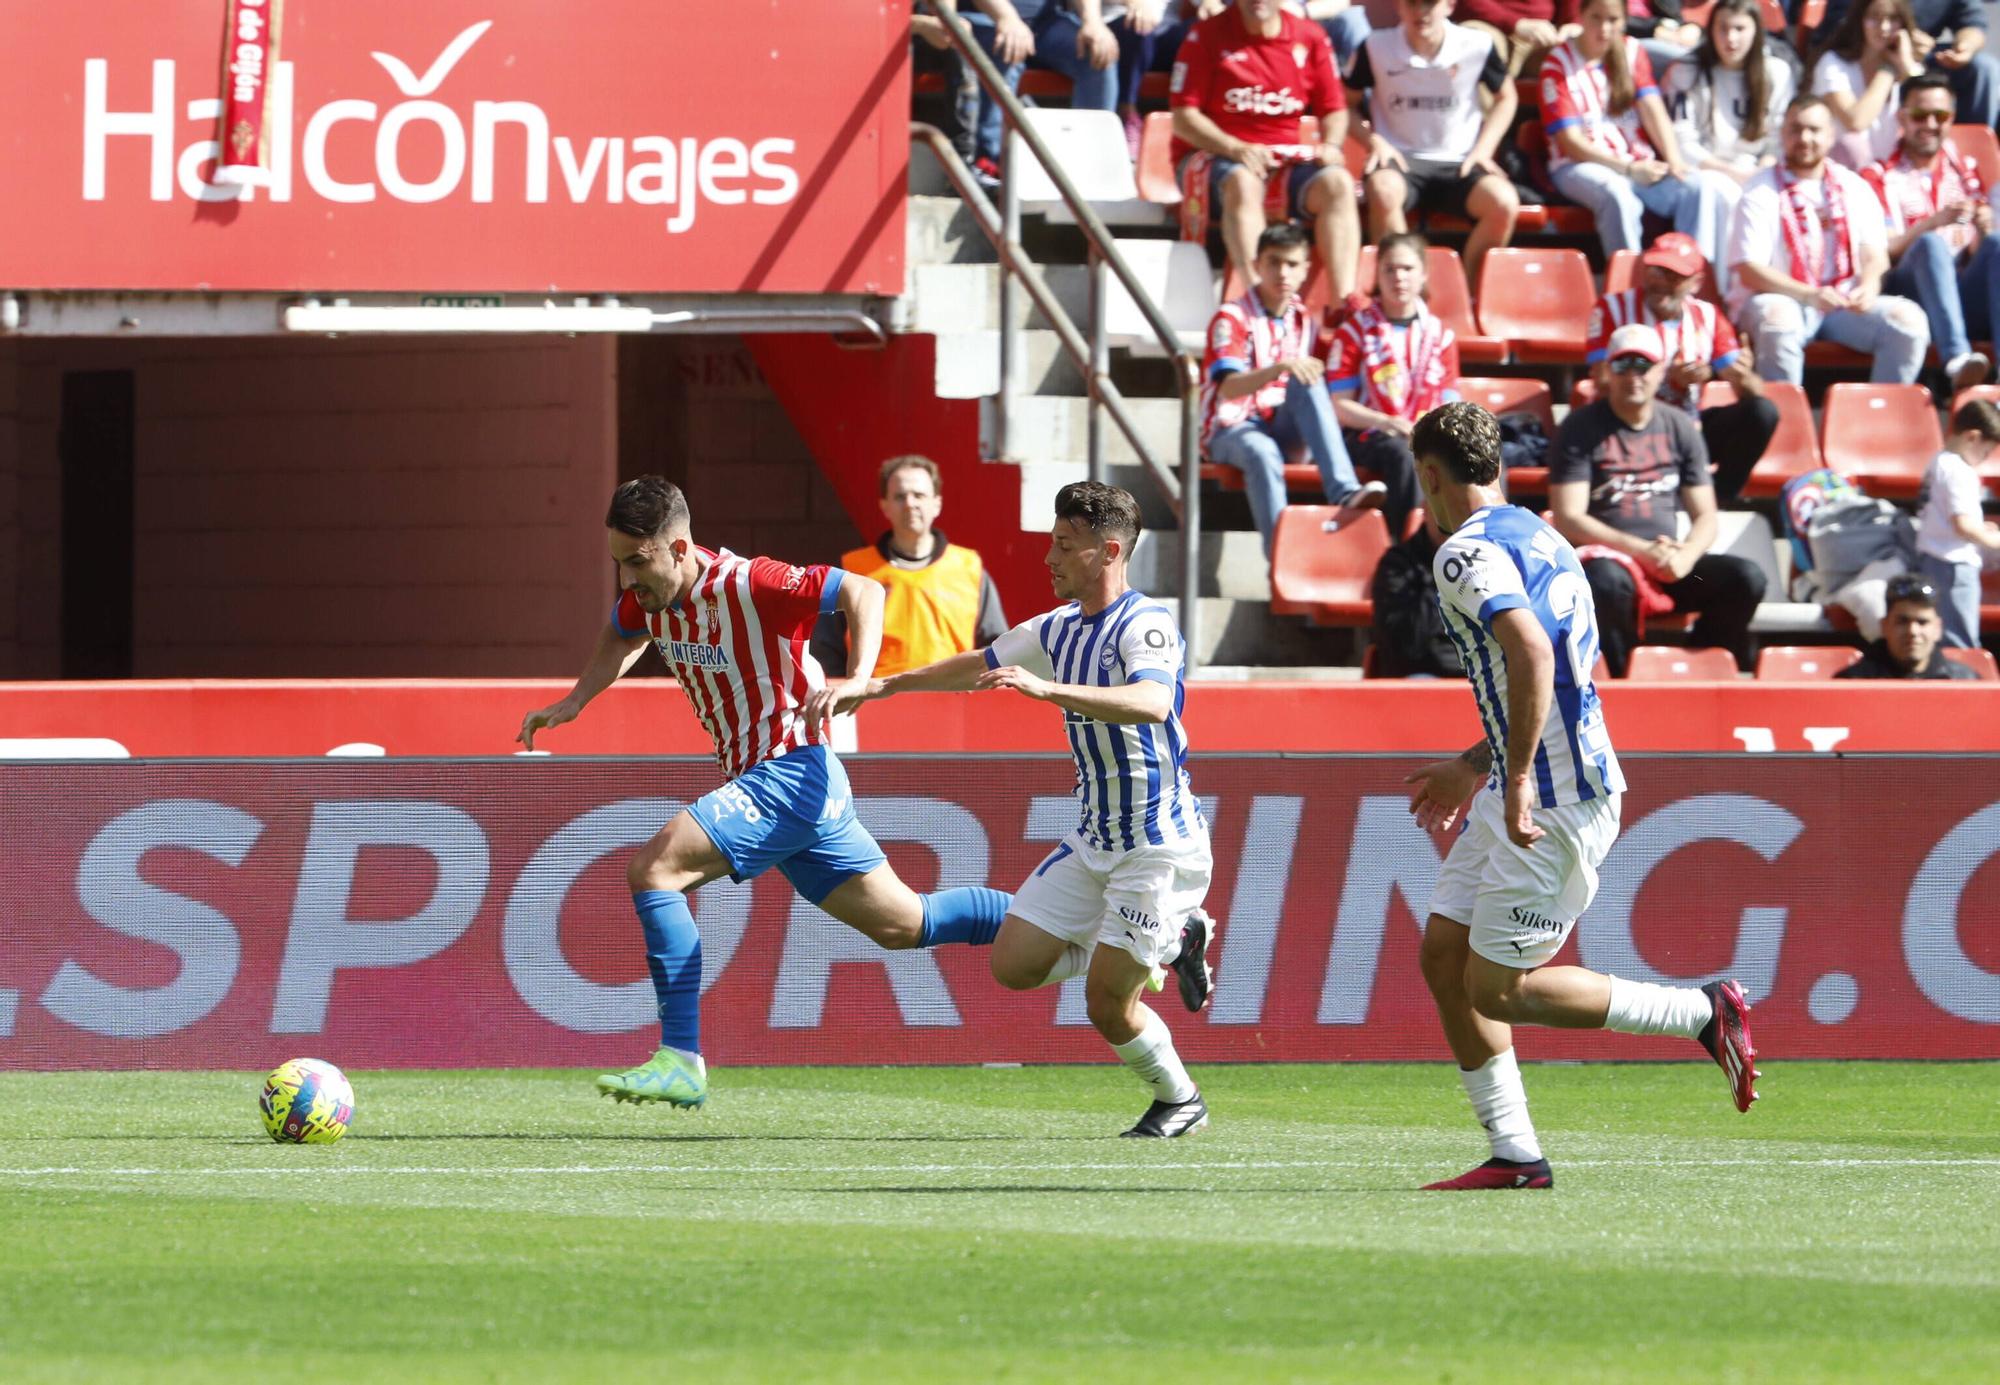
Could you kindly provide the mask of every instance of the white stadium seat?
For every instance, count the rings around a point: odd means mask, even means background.
[[[1217,294],[1213,272],[1203,247],[1189,242],[1161,240],[1116,240],[1116,248],[1179,335],[1182,346],[1199,354],[1208,324],[1217,308]],[[1106,334],[1114,346],[1127,346],[1135,356],[1161,357],[1167,354],[1137,305],[1114,275],[1108,275],[1109,297],[1106,310]]]

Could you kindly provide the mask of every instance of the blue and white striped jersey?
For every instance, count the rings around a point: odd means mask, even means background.
[[[1168,685],[1173,691],[1172,712],[1162,724],[1108,724],[1064,709],[1065,728],[1075,762],[1082,835],[1098,849],[1117,850],[1170,843],[1205,835],[1207,828],[1186,771],[1188,747],[1180,718],[1184,700],[1184,645],[1173,614],[1165,606],[1130,589],[1097,615],[1084,615],[1080,602],[1034,617],[1002,635],[984,652],[988,667],[1018,666],[1059,683],[1112,688],[1147,679]]]
[[[1591,674],[1600,650],[1593,596],[1573,548],[1553,528],[1528,510],[1513,506],[1491,506],[1476,512],[1439,548],[1434,559],[1434,575],[1448,633],[1456,645],[1475,696],[1494,762],[1494,783],[1498,785],[1506,763],[1508,687],[1503,648],[1492,632],[1493,617],[1507,609],[1525,608],[1539,621],[1555,652],[1554,697],[1533,765],[1538,807],[1548,808],[1588,801],[1623,792],[1625,785],[1609,736]]]

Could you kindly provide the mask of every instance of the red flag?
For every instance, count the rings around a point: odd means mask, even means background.
[[[270,180],[268,156],[267,95],[270,76],[277,62],[283,0],[228,0],[223,61],[223,109],[219,139],[221,150],[214,179],[217,184],[268,185]]]

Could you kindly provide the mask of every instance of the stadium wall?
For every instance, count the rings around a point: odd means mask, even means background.
[[[303,1051],[347,1066],[622,1065],[653,1048],[653,1003],[623,873],[628,852],[715,778],[706,760],[204,762],[10,765],[0,815],[10,848],[0,865],[9,926],[0,931],[0,1068],[264,1068]],[[1834,757],[1632,757],[1623,832],[1565,958],[1632,978],[1691,981],[1737,975],[1757,1005],[1758,1047],[1769,1057],[2000,1058],[2000,811],[1992,758]],[[1446,1058],[1417,965],[1420,920],[1449,840],[1426,836],[1407,814],[1408,757],[1206,755],[1195,771],[1217,847],[1211,905],[1222,919],[1216,1002],[1199,1017],[1159,1004],[1191,1061]],[[996,987],[973,948],[887,954],[800,901],[775,871],[752,884],[712,883],[696,899],[705,942],[705,1050],[719,1064],[1106,1061],[1084,1018],[1079,983],[1021,995]],[[917,888],[1020,881],[1075,823],[1066,756],[862,757],[850,761],[857,811]],[[1543,1059],[1696,1058],[1685,1041],[1535,1030],[1521,1035],[1524,1056]]]

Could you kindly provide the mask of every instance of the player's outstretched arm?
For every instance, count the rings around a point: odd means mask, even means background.
[[[1555,655],[1545,631],[1530,610],[1518,606],[1498,612],[1492,619],[1492,632],[1503,648],[1508,687],[1506,763],[1504,771],[1505,817],[1510,838],[1519,846],[1530,847],[1544,835],[1531,816],[1535,793],[1532,781],[1536,754],[1553,702]]]
[[[980,677],[976,685],[979,690],[1008,689],[1040,701],[1046,701],[1106,724],[1160,724],[1166,722],[1173,710],[1173,690],[1165,683],[1147,678],[1112,687],[1061,684],[1048,681],[1019,666],[1003,666],[989,670]]]
[[[587,703],[622,676],[638,658],[647,643],[647,635],[625,636],[608,622],[600,634],[596,648],[573,689],[560,701],[526,714],[516,740],[528,750],[534,750],[534,737],[538,731],[573,720]]]
[[[868,698],[868,690],[877,682],[871,676],[879,657],[882,640],[885,590],[879,582],[859,574],[843,573],[835,598],[836,609],[846,618],[849,640],[849,674],[845,679],[835,680],[808,695],[801,712],[808,724],[818,724],[853,709]]]

